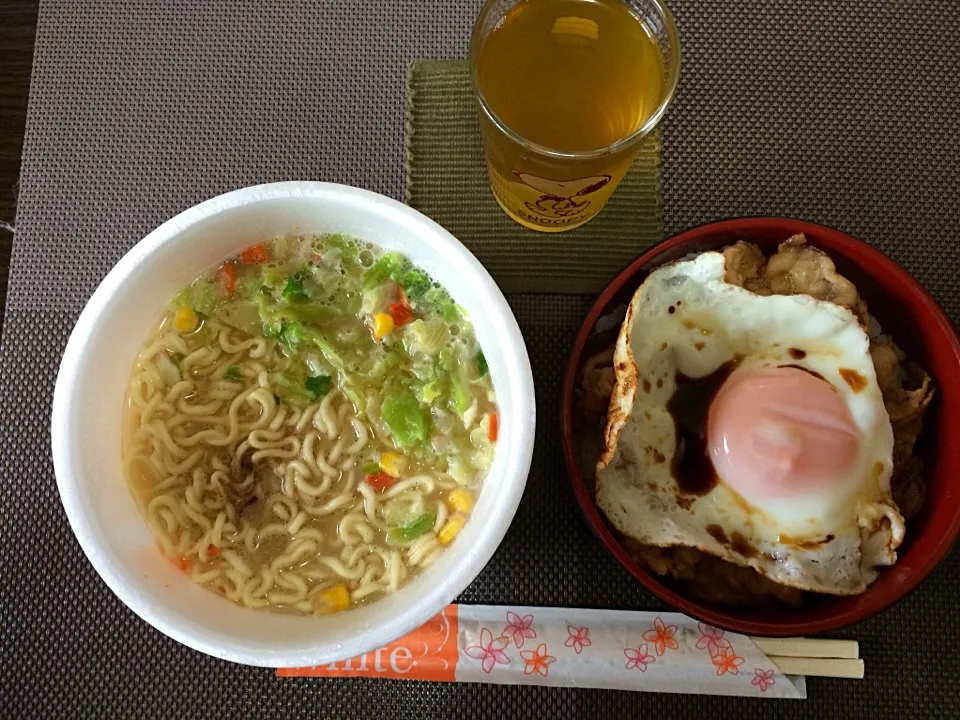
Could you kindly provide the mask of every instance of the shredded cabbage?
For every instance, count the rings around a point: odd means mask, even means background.
[[[469,488],[473,488],[478,484],[477,473],[462,454],[458,453],[448,457],[448,464],[447,473],[460,485]]]
[[[450,335],[447,323],[438,318],[430,318],[426,320],[416,319],[405,328],[403,338],[409,355],[433,355],[437,353],[448,343]]]
[[[160,378],[165,387],[171,387],[182,379],[179,369],[172,359],[165,353],[161,352],[156,355],[156,364]]]
[[[392,299],[396,293],[393,283],[386,283],[364,290],[362,294],[361,305],[361,311],[369,315],[386,311]]]

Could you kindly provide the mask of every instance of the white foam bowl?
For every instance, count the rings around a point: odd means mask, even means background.
[[[529,359],[516,320],[498,287],[477,259],[447,231],[420,213],[394,200],[357,188],[318,182],[286,182],[249,187],[208,200],[176,216],[145,237],[109,272],[84,309],[67,344],[56,383],[52,416],[52,448],[59,493],[72,529],[90,562],[119,599],[156,629],[192,648],[232,662],[269,667],[296,667],[327,663],[356,656],[387,644],[427,621],[463,591],[489,561],[510,525],[526,483],[534,442],[535,398]],[[326,617],[297,616],[243,608],[193,583],[160,553],[121,474],[121,411],[134,360],[169,299],[203,271],[255,242],[291,232],[341,232],[403,253],[439,281],[467,312],[486,356],[499,403],[500,430],[495,459],[467,526],[436,563],[397,592],[361,608]]]

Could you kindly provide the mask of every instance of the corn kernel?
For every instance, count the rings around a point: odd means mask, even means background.
[[[380,468],[382,472],[394,478],[399,478],[403,473],[407,466],[407,459],[397,453],[391,452],[386,452],[381,456],[380,463]]]
[[[373,318],[373,329],[375,338],[380,339],[393,332],[394,328],[394,322],[391,316],[387,313],[377,313]]]
[[[448,545],[455,539],[464,526],[467,520],[467,516],[461,513],[457,513],[450,517],[437,534],[437,539],[441,545]]]
[[[463,490],[459,489],[451,492],[447,498],[447,505],[454,511],[466,513],[472,509],[473,501],[470,494]]]
[[[174,327],[179,331],[184,333],[194,331],[198,323],[198,318],[196,314],[190,307],[185,306],[178,309],[174,318]]]
[[[313,597],[313,606],[315,613],[324,615],[336,613],[345,610],[349,607],[351,601],[349,592],[345,584],[341,583],[333,587],[319,592]]]

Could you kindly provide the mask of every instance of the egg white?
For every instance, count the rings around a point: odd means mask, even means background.
[[[878,566],[892,564],[903,535],[903,521],[889,493],[894,438],[869,351],[869,337],[849,309],[803,295],[759,295],[724,281],[724,256],[711,251],[654,271],[637,291],[629,307],[618,341],[614,358],[617,381],[606,431],[606,449],[597,469],[597,503],[618,530],[646,545],[693,547],[741,565],[750,566],[777,582],[808,590],[838,594],[861,593],[876,576]],[[676,427],[667,406],[676,388],[678,372],[690,378],[706,377],[733,358],[739,360],[739,367],[793,365],[818,373],[841,394],[863,438],[853,467],[824,489],[787,500],[744,498],[722,479],[702,496],[683,493],[670,467],[677,450]],[[861,380],[853,388],[843,375]]]

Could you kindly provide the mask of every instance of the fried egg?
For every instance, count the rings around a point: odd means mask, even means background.
[[[597,467],[596,502],[616,529],[641,543],[660,547],[687,546],[753,569],[776,582],[803,590],[842,595],[862,593],[876,577],[880,566],[893,564],[904,533],[904,522],[890,494],[894,437],[869,350],[870,339],[851,310],[804,295],[760,295],[725,281],[725,259],[721,253],[709,252],[655,270],[633,295],[613,354],[616,379],[605,435],[605,449]]]

